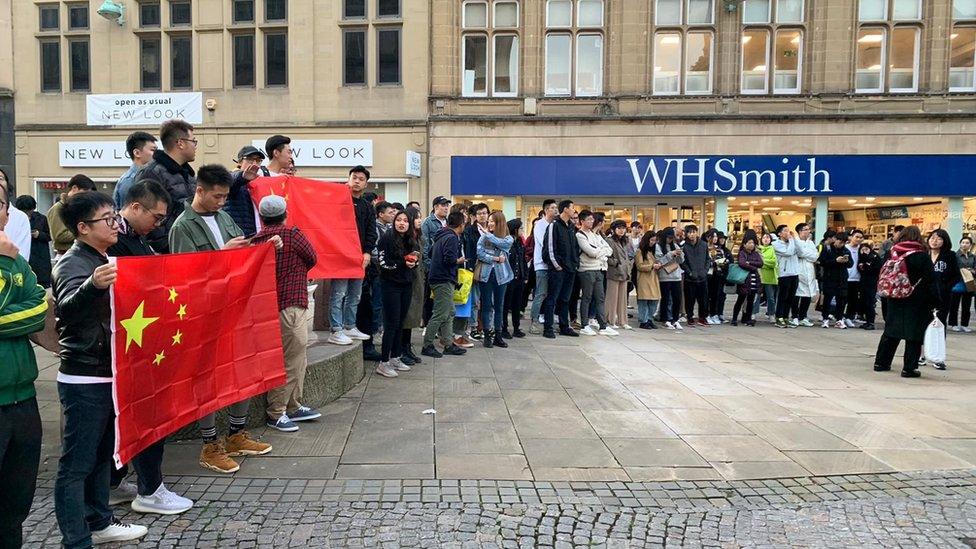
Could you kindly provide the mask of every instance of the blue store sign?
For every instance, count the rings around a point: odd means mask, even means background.
[[[976,155],[806,155],[772,156],[741,155],[737,156],[572,156],[554,157],[532,156],[456,156],[452,158],[452,194],[565,196],[759,195],[912,196],[971,196],[976,188]]]

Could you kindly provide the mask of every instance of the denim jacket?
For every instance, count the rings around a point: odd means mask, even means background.
[[[514,242],[513,237],[509,235],[504,238],[499,238],[490,233],[483,233],[477,243],[477,256],[479,261],[483,263],[479,280],[481,282],[487,282],[492,271],[494,271],[497,284],[502,285],[511,281],[514,276],[508,257],[508,253]],[[499,255],[505,255],[506,261],[499,263],[493,260]]]

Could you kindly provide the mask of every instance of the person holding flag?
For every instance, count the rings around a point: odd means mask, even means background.
[[[175,221],[169,233],[169,250],[173,253],[225,250],[244,247],[250,244],[228,214],[222,209],[232,187],[232,176],[224,166],[214,164],[202,166],[196,174],[196,187],[192,200],[186,203],[182,213]],[[251,439],[246,429],[250,401],[246,399],[229,406],[229,432],[226,440],[218,439],[214,412],[200,419],[198,423],[204,443],[199,462],[204,468],[223,473],[232,473],[239,470],[239,465],[230,456],[263,455],[272,451],[272,445]],[[276,247],[281,248],[280,238],[275,241]]]

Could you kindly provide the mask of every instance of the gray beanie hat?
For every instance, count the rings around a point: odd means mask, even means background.
[[[259,206],[259,215],[263,217],[271,218],[280,216],[286,213],[286,202],[283,197],[275,195],[270,195],[261,199]]]

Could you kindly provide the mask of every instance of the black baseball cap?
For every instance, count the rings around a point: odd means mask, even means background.
[[[237,155],[236,159],[238,162],[250,156],[259,156],[262,160],[266,158],[265,154],[259,149],[251,145],[248,145],[241,148]]]
[[[443,196],[438,196],[433,199],[432,203],[432,207],[441,204],[451,204],[451,200]]]

